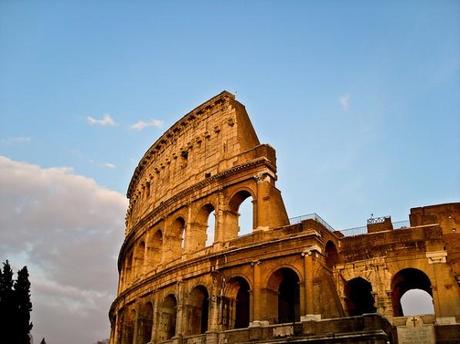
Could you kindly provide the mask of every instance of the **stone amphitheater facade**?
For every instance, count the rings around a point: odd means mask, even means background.
[[[181,343],[311,343],[396,343],[400,326],[406,326],[408,317],[404,316],[400,301],[403,294],[410,289],[422,289],[432,297],[434,313],[416,318],[429,328],[438,343],[453,343],[460,330],[460,203],[443,204],[410,209],[410,223],[403,228],[395,229],[390,218],[370,219],[365,232],[350,233],[334,230],[316,214],[293,220],[289,220],[280,191],[276,188],[277,175],[275,150],[269,145],[260,143],[245,108],[231,93],[224,91],[183,116],[150,147],[138,164],[128,188],[129,207],[126,217],[125,237],[118,259],[119,280],[118,291],[109,313],[111,324],[110,344]],[[239,235],[239,206],[249,197],[252,201],[252,234]],[[207,228],[212,221],[214,228]]]

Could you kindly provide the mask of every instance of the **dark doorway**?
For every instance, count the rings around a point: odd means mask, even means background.
[[[250,303],[249,292],[249,286],[245,280],[240,280],[240,286],[236,298],[236,309],[235,328],[245,328],[249,326],[249,307]]]
[[[245,328],[249,326],[250,318],[250,287],[247,281],[241,277],[233,277],[228,281],[227,286],[226,296],[223,301],[223,321],[226,328],[229,329]]]
[[[161,315],[159,333],[159,340],[166,340],[170,339],[175,336],[176,328],[177,303],[175,296],[171,294],[166,297],[163,302],[161,306]]]
[[[281,273],[282,279],[279,285],[278,294],[278,323],[285,323],[292,322],[300,320],[299,303],[300,294],[299,285],[299,280],[296,273],[289,269],[281,269]]]
[[[189,302],[190,306],[189,332],[191,334],[201,334],[205,333],[208,329],[209,298],[209,295],[206,288],[203,286],[198,286],[193,289],[191,293]]]
[[[358,277],[351,280],[346,283],[345,287],[346,305],[347,311],[349,316],[361,315],[365,313],[375,313],[376,309],[374,305],[374,298],[372,292],[372,287],[371,283],[362,278]]]

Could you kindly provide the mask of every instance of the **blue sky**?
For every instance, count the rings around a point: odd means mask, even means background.
[[[135,166],[146,149],[174,122],[194,107],[225,89],[233,93],[246,107],[261,141],[277,149],[280,188],[290,217],[316,211],[336,229],[363,225],[371,213],[377,216],[392,215],[394,220],[406,220],[410,207],[460,200],[460,6],[459,1],[282,1],[125,2],[121,1],[1,1],[0,9],[0,155],[14,161],[47,168],[70,167],[72,174],[94,179],[99,186],[124,194]],[[158,120],[163,124],[138,130],[130,127],[140,121]],[[109,115],[116,125],[90,124],[87,117],[99,120]]]

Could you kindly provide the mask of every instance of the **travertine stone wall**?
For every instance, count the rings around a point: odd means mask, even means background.
[[[394,230],[390,218],[369,225],[369,233],[350,237],[333,230],[316,217],[290,225],[280,192],[276,187],[276,156],[273,148],[259,141],[243,105],[230,93],[222,92],[182,117],[151,146],[139,163],[128,189],[130,204],[126,219],[125,239],[120,251],[118,266],[120,275],[118,293],[110,311],[112,327],[110,344],[181,343],[197,344],[212,343],[269,342],[295,336],[327,343],[334,332],[336,342],[366,343],[396,343],[391,325],[402,321],[401,297],[408,290],[416,288],[424,290],[433,298],[436,333],[450,340],[453,327],[460,329],[460,226],[460,203],[430,206],[411,209],[411,227]],[[240,236],[239,207],[247,199],[252,200],[252,234]],[[215,216],[214,241],[206,244],[210,216]]]
[[[211,176],[218,174],[234,166],[242,164],[252,159],[251,154],[241,154],[251,150],[259,145],[259,141],[243,106],[235,100],[233,95],[227,92],[223,92],[190,112],[177,122],[151,146],[138,165],[128,189],[128,195],[130,203],[127,219],[127,229],[131,227],[147,212],[156,207],[167,199],[187,188],[200,182]]]

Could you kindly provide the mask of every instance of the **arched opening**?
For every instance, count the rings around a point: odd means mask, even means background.
[[[134,324],[136,317],[136,311],[132,309],[129,313],[128,319],[126,320],[125,331],[125,343],[128,344],[134,344],[135,337],[134,334]]]
[[[372,287],[371,283],[361,277],[357,277],[347,282],[344,290],[346,299],[345,300],[347,312],[349,316],[354,316],[361,315],[367,313],[375,313],[376,309],[374,305],[375,300],[372,291]]]
[[[159,228],[155,233],[151,234],[148,244],[148,260],[149,268],[153,268],[157,266],[157,265],[161,263],[162,248],[163,242],[163,234],[162,232]]]
[[[250,318],[250,288],[248,283],[243,277],[234,277],[229,280],[227,284],[225,296],[223,303],[223,321],[225,329],[232,329],[245,328],[249,326]]]
[[[209,298],[209,295],[206,288],[202,286],[196,286],[190,294],[189,302],[190,312],[190,316],[187,330],[189,334],[201,334],[205,333],[208,329]]]
[[[236,237],[252,233],[253,228],[255,227],[254,214],[253,197],[248,191],[244,190],[235,194],[230,201],[229,204],[230,209],[233,216],[233,222],[232,226],[235,226],[234,233],[234,237]]]
[[[180,246],[183,251],[185,249],[186,241],[186,229],[185,220],[181,217],[180,217],[176,219],[174,227],[175,227],[175,233],[177,233],[179,235],[180,239]]]
[[[150,342],[152,337],[153,315],[153,307],[152,303],[148,302],[142,307],[142,309],[138,319],[139,333],[142,339],[142,344],[145,344]]]
[[[404,316],[422,315],[429,314],[434,314],[434,310],[433,299],[431,295],[427,292],[423,290],[419,289],[411,289],[403,294],[400,300],[401,304],[402,312]]]
[[[124,280],[125,285],[129,285],[130,282],[133,276],[133,253],[134,252],[130,251],[127,256],[125,264],[126,264]]]
[[[215,229],[215,207],[209,203],[200,208],[194,223],[191,230],[192,231],[193,241],[192,245],[189,249],[195,250],[199,250],[213,245],[214,241]]]
[[[212,246],[215,240],[215,224],[216,222],[215,211],[216,210],[212,209],[208,216],[206,234],[206,241],[205,246],[207,247]]]
[[[339,262],[339,258],[337,249],[335,245],[332,241],[328,241],[325,247],[325,257],[326,265],[331,271],[333,267]]]
[[[177,217],[172,224],[169,232],[169,236],[167,233],[167,239],[165,243],[169,246],[169,250],[166,246],[164,252],[169,254],[171,256],[170,259],[174,259],[180,257],[181,253],[184,252],[185,248],[187,244],[186,231],[186,224],[185,220],[181,217]]]
[[[176,332],[176,324],[177,306],[177,302],[175,296],[171,294],[167,296],[164,300],[161,305],[160,316],[160,322],[158,332],[159,340],[161,341],[170,339],[175,336]]]
[[[134,251],[134,267],[133,267],[135,274],[134,272],[135,277],[138,277],[142,275],[143,271],[144,264],[145,248],[145,243],[143,240],[139,242]]]
[[[115,339],[117,343],[123,343],[123,330],[124,332],[123,323],[124,319],[123,312],[122,310],[119,310],[116,317],[116,329],[115,333],[116,335]]]
[[[300,281],[296,272],[288,268],[281,268],[273,273],[268,281],[267,296],[267,304],[269,307],[272,321],[276,323],[286,323],[300,320]]]
[[[408,292],[414,290],[419,290],[424,292],[429,295],[432,305],[432,295],[431,282],[427,275],[420,270],[413,268],[408,268],[400,271],[393,277],[391,286],[392,290],[392,298],[393,312],[394,316],[404,316],[410,314],[407,314],[409,310],[402,307],[402,297]],[[409,302],[411,310],[410,312],[416,312],[416,314],[422,314],[427,311],[430,313],[434,313],[433,308],[429,309],[422,307],[423,298],[426,303],[426,296],[419,292],[415,293],[419,300],[414,302]],[[408,294],[409,300],[414,296],[414,292]]]

